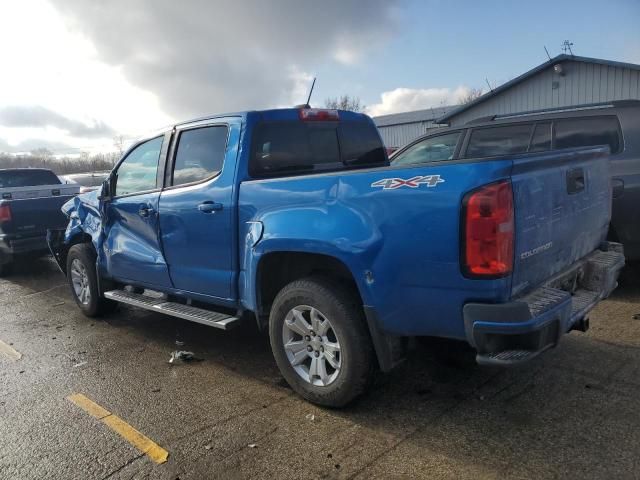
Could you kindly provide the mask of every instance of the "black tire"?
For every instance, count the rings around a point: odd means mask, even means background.
[[[11,263],[0,263],[0,278],[3,277],[4,277],[10,274],[12,265]]]
[[[78,306],[85,316],[93,318],[112,312],[117,307],[117,303],[104,298],[99,291],[98,286],[96,270],[96,255],[92,246],[88,244],[84,243],[72,246],[68,252],[66,265],[67,279],[71,289],[71,293]],[[84,267],[88,280],[87,285],[90,293],[90,297],[86,303],[82,302],[75,293],[71,271],[74,260],[77,260]]]
[[[281,373],[293,390],[312,403],[328,407],[343,407],[363,393],[370,384],[375,372],[375,355],[358,296],[351,289],[340,283],[321,277],[310,277],[290,283],[279,292],[273,303],[269,323],[270,342],[273,354]],[[326,386],[317,386],[302,378],[296,371],[290,362],[284,347],[283,326],[287,314],[296,306],[308,306],[318,309],[330,322],[336,338],[340,345],[340,368],[334,380]]]

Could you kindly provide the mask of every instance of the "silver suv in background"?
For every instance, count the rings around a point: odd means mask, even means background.
[[[396,152],[391,158],[392,165],[402,165],[439,162],[464,162],[472,158],[493,158],[506,155],[535,153],[587,146],[608,145],[611,151],[611,164],[613,195],[613,210],[609,235],[610,239],[623,243],[627,260],[640,260],[640,100],[629,100],[507,115],[497,115],[476,119],[461,127],[442,128],[416,140]]]

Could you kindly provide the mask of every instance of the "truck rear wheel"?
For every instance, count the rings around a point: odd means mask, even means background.
[[[78,244],[71,247],[68,253],[66,267],[68,281],[71,288],[71,292],[73,297],[81,311],[88,317],[96,317],[113,311],[116,307],[117,303],[104,298],[99,291],[98,286],[96,268],[96,257],[94,249],[88,244]]]
[[[281,290],[273,302],[269,324],[271,349],[281,372],[292,389],[310,402],[329,407],[343,407],[364,392],[373,377],[375,364],[372,344],[357,296],[321,277],[311,277],[290,283]]]
[[[1,263],[2,258],[1,260],[0,258],[0,277],[3,277],[10,273],[11,265],[11,263]]]

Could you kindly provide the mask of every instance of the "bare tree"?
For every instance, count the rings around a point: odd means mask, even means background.
[[[39,166],[46,167],[47,163],[53,158],[53,152],[52,152],[46,148],[37,148],[30,151],[30,156],[37,160]]]
[[[363,112],[365,108],[365,105],[361,104],[359,97],[354,97],[347,95],[343,95],[338,98],[336,97],[330,97],[325,100],[325,108],[344,110],[356,112]]]
[[[462,104],[467,104],[475,100],[481,96],[483,95],[483,90],[478,88],[471,88],[467,93],[460,98],[459,103]]]
[[[124,135],[120,134],[114,137],[114,146],[116,149],[119,156],[119,158],[123,156],[124,150],[125,140]]]
[[[117,158],[117,152],[104,153],[100,153],[92,155],[87,152],[83,152],[79,156],[69,157],[57,157],[49,151],[45,149],[36,149],[27,154],[22,154],[18,155],[9,153],[0,153],[0,168],[44,167],[52,170],[57,174],[85,173],[90,172],[111,170]]]

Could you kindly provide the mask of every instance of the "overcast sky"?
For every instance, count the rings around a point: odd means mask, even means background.
[[[640,0],[540,0],[536,2],[415,0],[277,0],[263,1],[151,0],[112,0],[105,2],[77,0],[20,0],[4,4],[0,29],[0,151],[25,151],[44,146],[57,153],[112,150],[115,135],[131,138],[175,121],[210,113],[287,106],[304,102],[313,76],[319,77],[311,104],[322,105],[328,96],[358,95],[372,116],[454,103],[471,88],[486,88],[486,79],[496,86],[545,61],[544,45],[556,56],[564,39],[574,41],[574,54],[640,63]]]

